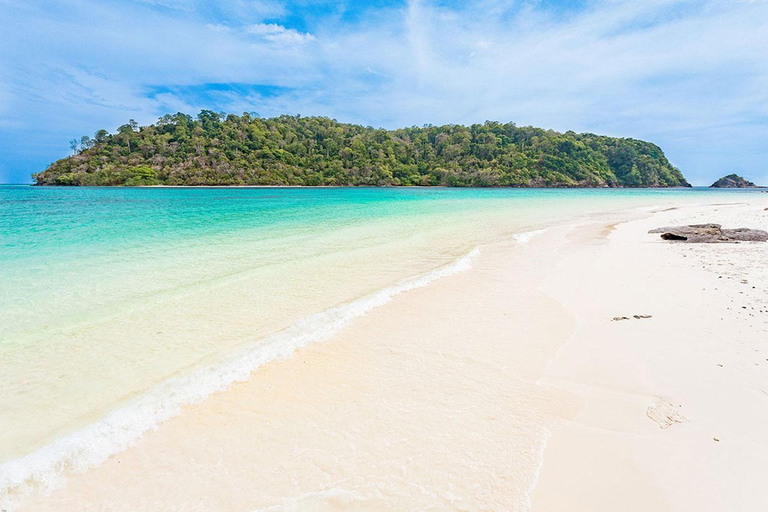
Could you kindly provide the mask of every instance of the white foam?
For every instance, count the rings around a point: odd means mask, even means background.
[[[323,490],[310,492],[286,499],[280,504],[254,510],[253,512],[267,512],[271,511],[292,512],[294,511],[299,512],[313,508],[311,504],[316,504],[323,501],[340,506],[347,507],[354,506],[358,509],[366,500],[366,498],[356,493],[342,488],[333,487]]]
[[[480,252],[476,249],[454,262],[422,275],[412,277],[352,302],[305,318],[285,330],[241,348],[215,364],[183,376],[171,378],[155,386],[146,393],[87,427],[66,436],[26,456],[0,465],[0,504],[7,509],[15,501],[31,492],[35,485],[50,489],[62,484],[66,471],[81,472],[103,463],[107,458],[128,448],[146,432],[180,413],[183,406],[198,403],[215,392],[226,390],[234,383],[247,380],[252,372],[266,363],[289,358],[294,351],[311,343],[327,341],[353,320],[386,303],[400,293],[425,286],[438,279],[467,270],[471,267],[471,259]]]
[[[541,471],[543,465],[545,452],[547,447],[548,442],[552,435],[551,431],[544,426],[541,440],[538,446],[536,457],[537,467],[535,468],[534,477],[525,495],[525,501],[521,510],[529,511],[532,505],[531,500],[531,496],[539,480]]]
[[[517,233],[512,236],[514,240],[521,244],[527,244],[532,238],[545,232],[547,229],[540,229],[542,230],[529,231],[527,232]]]

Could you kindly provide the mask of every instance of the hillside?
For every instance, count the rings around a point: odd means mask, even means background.
[[[283,116],[267,119],[246,113],[240,116],[203,111],[195,118],[182,113],[164,116],[151,126],[139,127],[134,122],[121,126],[114,135],[100,129],[94,137],[70,141],[74,155],[54,162],[44,171],[33,176],[38,185],[289,185],[386,186],[409,185],[544,187],[654,187],[689,186],[680,171],[669,163],[659,146],[639,140],[549,130],[490,122],[467,127],[458,125],[429,126],[387,130],[342,123],[323,117]]]

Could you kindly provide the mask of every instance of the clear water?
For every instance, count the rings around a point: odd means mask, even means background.
[[[13,462],[94,423],[131,401],[140,400],[151,388],[179,395],[179,388],[162,388],[169,378],[195,387],[207,377],[200,370],[262,342],[289,343],[290,336],[277,337],[276,333],[316,332],[325,328],[323,322],[339,320],[322,312],[401,285],[408,277],[425,275],[452,264],[481,244],[576,216],[611,210],[684,201],[702,202],[721,196],[731,199],[740,192],[698,190],[421,189],[249,188],[228,189],[118,188],[40,188],[24,186],[0,186],[0,413],[0,464]],[[168,412],[146,411],[155,422]],[[214,388],[199,387],[196,397]]]

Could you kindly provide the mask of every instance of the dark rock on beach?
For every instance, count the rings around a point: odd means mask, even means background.
[[[696,224],[696,225],[665,227],[653,229],[648,233],[660,233],[662,239],[690,243],[728,243],[748,241],[761,242],[768,241],[768,232],[761,230],[750,229],[746,228],[724,229],[718,224]]]
[[[755,184],[736,174],[730,174],[719,179],[709,187],[712,188],[754,188],[758,187]]]

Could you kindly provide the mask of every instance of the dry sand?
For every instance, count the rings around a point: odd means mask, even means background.
[[[66,486],[27,501],[22,510],[348,510],[461,509],[560,511],[671,510],[768,510],[768,353],[768,244],[673,245],[645,232],[654,226],[716,221],[730,227],[768,228],[768,200],[756,194],[737,204],[614,214],[551,228],[535,236],[483,247],[471,270],[403,294],[356,322],[333,340],[299,350],[291,359],[261,368],[250,379],[185,410],[125,451],[86,473],[69,476]]]
[[[745,203],[687,207],[655,213],[648,218],[618,225],[604,241],[591,244],[572,242],[564,251],[569,253],[545,289],[578,318],[576,331],[549,367],[542,382],[572,391],[585,399],[586,407],[577,417],[552,431],[540,477],[532,497],[534,511],[753,511],[768,510],[768,322],[768,243],[718,244],[679,244],[664,242],[646,231],[659,226],[714,222],[730,227],[750,227],[768,230],[768,198],[754,194]],[[649,319],[635,319],[633,315],[653,315]],[[613,317],[630,317],[626,320],[613,321]]]

